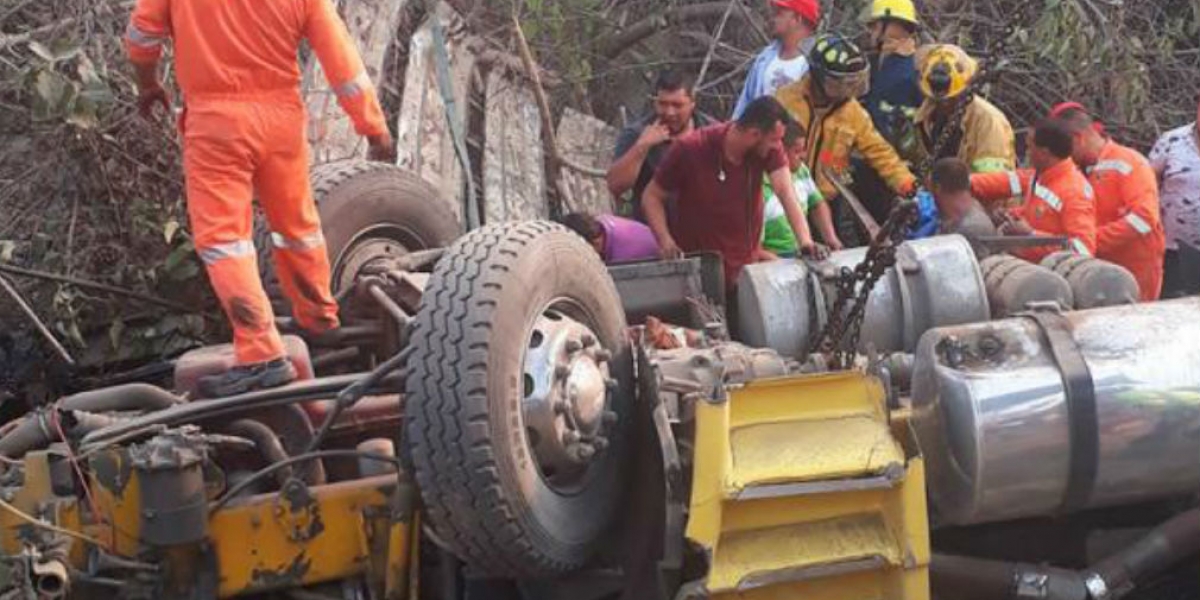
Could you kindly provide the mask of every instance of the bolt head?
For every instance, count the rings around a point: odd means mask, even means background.
[[[592,441],[592,445],[596,451],[601,452],[605,451],[609,446],[609,442],[607,438],[600,436],[596,436]]]
[[[555,366],[554,375],[556,379],[564,379],[570,374],[570,370],[568,366],[564,365]]]
[[[581,339],[582,347],[587,348],[595,345],[597,341],[594,335],[588,334],[582,334]]]
[[[565,348],[568,353],[574,353],[578,352],[582,349],[582,345],[579,341],[575,340],[568,340],[565,344]]]
[[[568,404],[565,401],[559,400],[553,403],[553,408],[554,412],[559,415],[566,414],[569,408]]]
[[[581,441],[581,437],[579,433],[575,431],[567,431],[563,433],[562,440],[564,445],[568,446],[572,446],[577,445]]]
[[[600,362],[609,362],[612,358],[612,353],[605,349],[601,348],[596,350],[595,355],[595,359]]]
[[[605,381],[606,390],[611,391],[615,391],[619,388],[619,383],[616,379],[610,378]]]
[[[605,411],[602,416],[602,421],[604,425],[609,426],[615,425],[618,421],[619,417],[617,413],[613,411]]]
[[[596,449],[589,445],[579,444],[581,445],[575,446],[575,452],[580,461],[589,461],[596,455]]]

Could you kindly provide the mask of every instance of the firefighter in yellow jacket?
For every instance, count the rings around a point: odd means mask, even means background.
[[[1015,137],[1010,123],[1002,111],[979,95],[964,96],[978,70],[977,61],[956,45],[938,44],[921,48],[916,56],[919,75],[919,85],[925,98],[916,118],[920,150],[927,157],[934,153],[939,139],[944,135],[949,135],[948,140],[932,160],[950,157],[956,157],[966,162],[974,173],[1005,172],[1015,169]],[[949,122],[961,102],[966,102],[961,121],[954,123]],[[954,127],[949,133],[945,133],[946,127]]]
[[[869,65],[864,55],[854,44],[836,33],[819,37],[809,55],[810,72],[802,79],[778,90],[775,96],[788,110],[793,118],[808,132],[808,156],[806,161],[816,172],[818,188],[826,198],[835,197],[836,190],[824,173],[825,167],[840,175],[849,170],[851,153],[857,151],[873,169],[877,171],[892,190],[903,196],[915,187],[915,178],[895,150],[875,128],[870,115],[856,99],[863,94],[869,83]]]

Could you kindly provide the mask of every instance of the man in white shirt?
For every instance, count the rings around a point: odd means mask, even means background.
[[[807,74],[809,65],[806,56],[805,42],[813,36],[820,18],[820,8],[818,0],[770,0],[773,9],[772,28],[775,41],[757,56],[747,75],[743,90],[735,108],[733,119],[739,118],[747,105],[758,97],[774,95],[776,90],[802,78]]]
[[[1159,179],[1160,204],[1166,240],[1163,293],[1163,298],[1174,297],[1186,292],[1181,278],[1180,245],[1184,244],[1194,249],[1200,249],[1200,123],[1200,106],[1197,110],[1198,121],[1163,134],[1155,145],[1149,156],[1150,162]]]

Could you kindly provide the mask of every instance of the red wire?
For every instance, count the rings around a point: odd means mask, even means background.
[[[72,449],[62,425],[58,410],[51,410],[51,423],[64,443],[68,459],[80,481],[90,508],[96,519],[103,521],[104,517],[94,496],[86,478]],[[115,550],[115,531],[110,528],[109,550]]]

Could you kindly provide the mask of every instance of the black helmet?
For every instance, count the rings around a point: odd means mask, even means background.
[[[816,40],[809,54],[810,67],[814,73],[819,78],[827,76],[836,77],[855,75],[869,69],[868,61],[862,51],[852,42],[838,33],[820,35]]]
[[[870,66],[863,52],[851,41],[839,34],[822,34],[816,40],[809,54],[809,62],[813,80],[831,99],[840,99],[857,97],[865,94],[869,85],[869,74]]]

